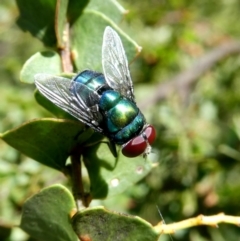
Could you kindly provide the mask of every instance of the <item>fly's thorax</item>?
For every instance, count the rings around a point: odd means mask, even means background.
[[[101,87],[106,85],[106,81],[103,74],[93,71],[89,70],[85,70],[75,77],[74,81],[75,81],[82,84],[87,86],[90,89],[94,91],[98,91]]]
[[[99,103],[99,107],[101,111],[106,112],[110,110],[112,108],[116,106],[121,99],[122,98],[120,94],[117,92],[113,90],[108,90],[104,92],[103,93],[100,99]]]

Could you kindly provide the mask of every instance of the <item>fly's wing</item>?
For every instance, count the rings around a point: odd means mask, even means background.
[[[128,63],[126,55],[120,38],[116,32],[112,28],[108,26],[104,31],[102,51],[102,62],[104,75],[109,86],[120,93],[122,95],[126,97],[135,103],[134,99],[133,86],[128,67]]]
[[[103,129],[98,125],[101,120],[101,115],[98,111],[97,104],[99,100],[99,97],[97,93],[91,90],[86,86],[80,83],[72,81],[66,78],[53,76],[48,74],[38,74],[34,76],[36,86],[40,92],[44,96],[56,105],[70,114],[82,122],[86,124],[95,130],[101,133],[103,132]]]

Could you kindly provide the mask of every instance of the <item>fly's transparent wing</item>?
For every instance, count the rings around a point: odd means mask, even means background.
[[[133,86],[128,67],[128,63],[126,55],[120,38],[116,32],[112,28],[108,26],[104,31],[102,51],[102,62],[104,75],[109,86],[134,102]]]
[[[79,120],[88,125],[95,130],[101,133],[103,132],[103,129],[98,125],[101,120],[101,115],[98,111],[97,104],[99,100],[98,94],[87,87],[77,82],[71,81],[66,78],[53,76],[48,74],[38,74],[34,76],[36,86],[40,92],[44,96],[56,105],[70,114]]]

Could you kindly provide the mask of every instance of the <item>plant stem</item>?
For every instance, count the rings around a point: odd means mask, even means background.
[[[71,156],[71,160],[72,178],[72,189],[73,195],[75,199],[76,205],[78,210],[80,210],[82,206],[87,207],[88,207],[90,202],[91,202],[91,196],[89,193],[85,193],[84,191],[84,187],[82,177],[82,173],[81,162],[80,157],[81,159],[81,153],[79,152],[74,152]]]
[[[73,72],[73,68],[71,60],[70,44],[69,31],[69,23],[66,23],[63,35],[63,45],[60,49],[59,47],[59,53],[61,57],[62,65],[63,72],[71,73]]]

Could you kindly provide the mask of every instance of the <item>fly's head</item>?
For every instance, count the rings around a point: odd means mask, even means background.
[[[156,133],[155,128],[151,125],[145,125],[141,133],[137,136],[133,138],[125,144],[122,147],[122,153],[127,157],[135,157],[141,155],[142,153],[144,157],[151,153],[151,145],[154,141],[156,137]]]

